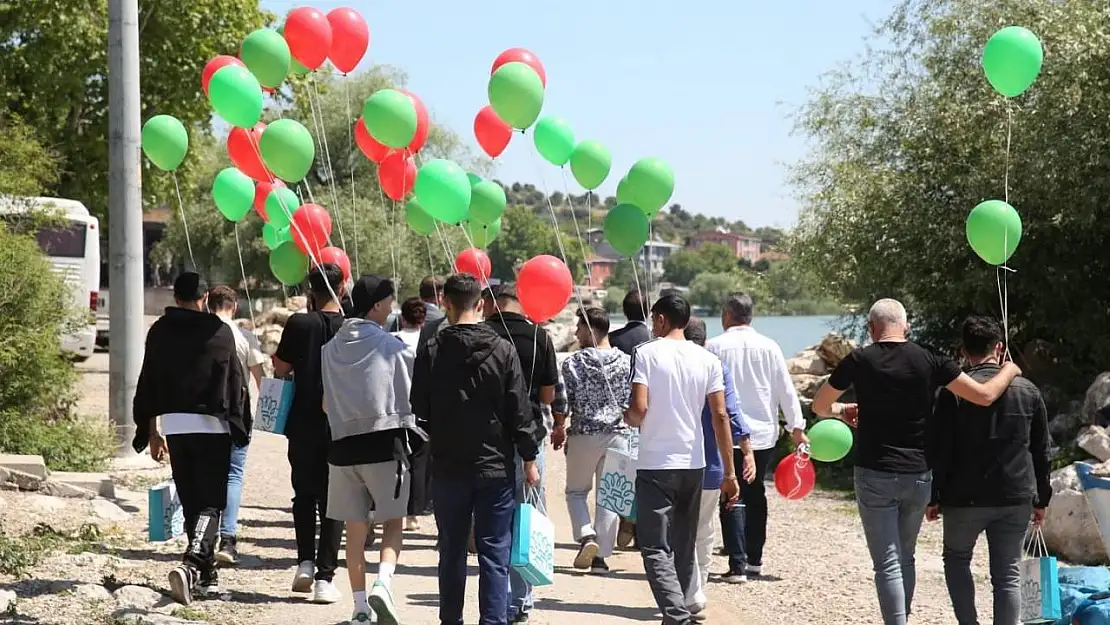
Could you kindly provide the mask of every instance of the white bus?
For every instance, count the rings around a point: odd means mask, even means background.
[[[50,198],[29,198],[0,196],[0,218],[15,224],[21,216],[29,216],[34,212],[54,216],[62,221],[51,220],[51,225],[40,228],[36,237],[40,247],[49,260],[54,271],[63,277],[75,309],[87,311],[87,322],[75,333],[60,338],[62,351],[81,362],[93,355],[96,337],[96,314],[99,303],[100,251],[100,231],[99,222],[82,203],[74,200]]]

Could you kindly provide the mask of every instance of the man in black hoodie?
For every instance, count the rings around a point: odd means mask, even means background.
[[[994,599],[994,622],[1009,624],[1019,621],[1020,595],[1019,563],[1022,556],[1022,543],[1030,522],[1040,527],[1051,496],[1049,441],[1046,409],[1038,388],[1026,378],[1016,378],[1002,396],[986,408],[959,399],[948,390],[942,390],[935,407],[930,461],[934,471],[933,494],[926,516],[934,521],[943,513],[944,544],[943,553],[945,576],[955,615],[960,625],[974,625],[977,621],[974,581],[970,569],[974,546],[980,534],[986,531]],[[987,317],[971,316],[963,324],[963,353],[971,366],[967,373],[976,381],[985,382],[997,375],[1004,346],[1001,324]]]
[[[410,400],[418,422],[429,435],[433,474],[432,485],[435,516],[439,531],[439,558],[440,624],[462,625],[465,592],[467,541],[473,515],[480,574],[480,625],[504,624],[508,609],[509,567],[514,509],[515,455],[523,457],[525,479],[530,486],[540,480],[537,466],[539,416],[529,402],[526,382],[514,347],[482,322],[479,281],[468,273],[448,277],[444,287],[446,314],[450,324],[417,350]]]
[[[137,427],[133,447],[140,452],[149,445],[153,459],[162,460],[168,451],[173,479],[183,511],[189,541],[182,564],[168,574],[172,598],[183,604],[190,604],[195,589],[207,594],[219,593],[214,558],[221,513],[225,506],[232,444],[243,446],[249,442],[252,421],[246,375],[238,361],[232,327],[206,311],[207,286],[197,273],[187,272],[178,277],[174,284],[175,303],[148,330],[144,360],[134,396],[133,415]]]

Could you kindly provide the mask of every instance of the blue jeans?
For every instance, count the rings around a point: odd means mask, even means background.
[[[910,613],[915,586],[915,552],[917,539],[931,495],[932,473],[898,474],[856,467],[854,471],[855,490],[860,517],[874,569],[874,578],[884,625],[906,625]]]
[[[945,577],[954,613],[960,625],[974,625],[978,623],[975,599],[975,584],[970,569],[974,547],[980,534],[986,533],[988,547],[991,582],[993,589],[993,622],[999,625],[1010,625],[1019,621],[1021,592],[1020,583],[1020,563],[1022,556],[1022,545],[1032,512],[1032,504],[1002,507],[942,507],[944,545],[943,556]]]
[[[719,507],[719,517],[721,525],[721,532],[725,550],[728,555],[729,563],[729,572],[743,574],[746,568],[747,562],[745,539],[746,521],[745,517],[746,507],[742,501],[737,503],[730,509],[726,509],[723,501]]]
[[[509,579],[511,600],[508,609],[508,617],[510,621],[514,620],[518,615],[529,612],[533,606],[532,585],[514,570],[510,568]],[[529,487],[529,502],[536,506],[542,514],[547,515],[544,485],[545,462],[544,445],[541,444],[536,460],[536,465],[540,474],[540,480],[535,486]],[[522,459],[517,455],[516,461],[517,465],[516,470],[515,498],[517,504],[525,502],[525,490],[523,463]]]
[[[227,487],[227,503],[221,520],[220,535],[234,537],[237,533],[237,524],[240,505],[246,460],[249,446],[245,445],[241,447],[233,445],[231,451],[231,456]]]

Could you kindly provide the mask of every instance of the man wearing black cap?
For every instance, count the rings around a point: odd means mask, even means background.
[[[145,354],[134,397],[133,414],[137,428],[133,446],[139,452],[149,445],[153,459],[162,460],[169,451],[173,480],[183,509],[189,541],[182,564],[169,573],[171,596],[180,603],[189,605],[197,588],[207,594],[218,593],[214,554],[221,514],[225,506],[232,444],[247,445],[252,427],[246,375],[238,361],[232,327],[206,311],[207,286],[198,274],[189,271],[176,279],[174,286],[175,303],[148,330]]]
[[[407,513],[411,482],[411,455],[424,442],[424,432],[418,427],[408,399],[415,351],[385,329],[395,295],[392,281],[366,274],[355,283],[352,290],[353,317],[347,319],[333,339],[322,348],[323,399],[330,427],[328,517],[345,523],[347,534],[346,561],[355,604],[351,623],[370,622],[373,614],[382,625],[398,623],[391,584],[402,542],[403,523]],[[374,522],[384,524],[378,576],[367,598],[364,553],[372,515]]]

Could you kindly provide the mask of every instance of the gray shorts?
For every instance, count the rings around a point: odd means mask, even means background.
[[[398,475],[398,461],[390,461],[380,463],[345,466],[329,465],[328,507],[327,517],[339,521],[366,522],[372,521],[378,523],[406,517],[410,495],[411,475],[408,467],[403,467]]]

